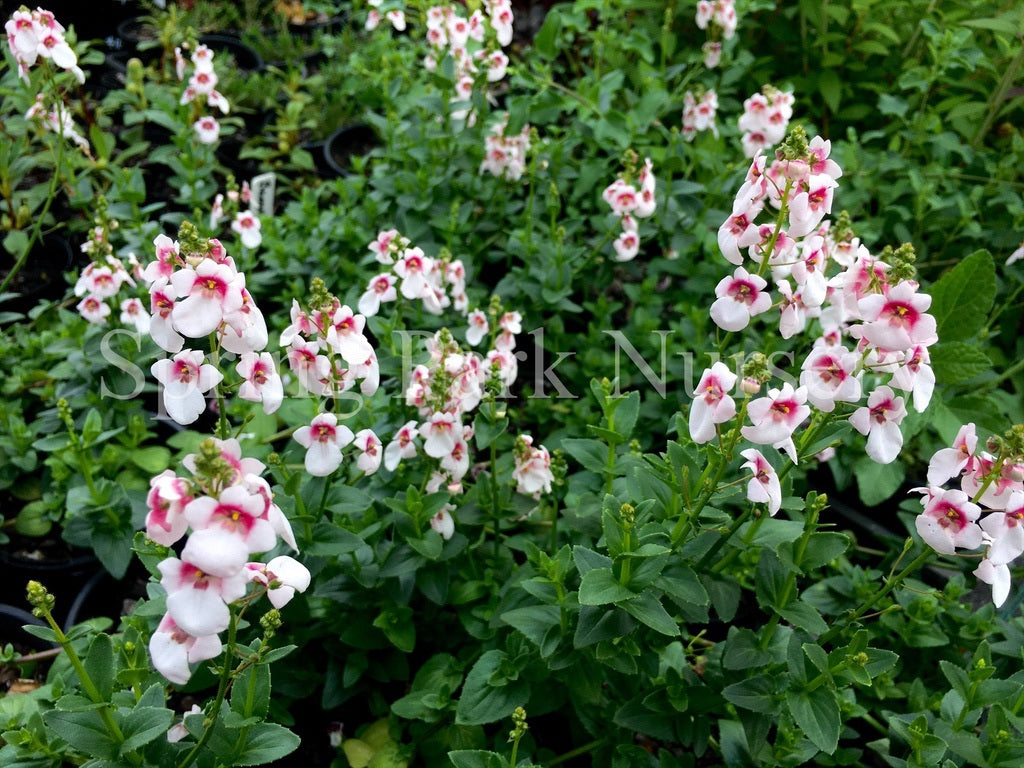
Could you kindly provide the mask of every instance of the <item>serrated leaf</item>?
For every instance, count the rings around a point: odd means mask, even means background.
[[[578,598],[581,605],[601,605],[634,599],[638,595],[618,582],[610,568],[596,568],[584,574],[581,583]]]
[[[299,746],[300,737],[283,726],[271,723],[259,723],[249,727],[245,746],[238,755],[231,760],[230,765],[235,766],[252,766],[266,764],[280,759],[291,753]]]
[[[992,369],[993,365],[989,357],[974,344],[962,342],[946,342],[937,344],[930,350],[931,364],[934,369],[937,380],[947,384],[959,384],[970,380]]]
[[[581,464],[587,470],[600,474],[604,473],[607,468],[606,464],[609,450],[606,445],[596,440],[588,439],[566,439],[562,441],[562,448]]]
[[[929,292],[932,297],[930,312],[936,319],[938,336],[941,342],[964,341],[972,339],[984,325],[995,298],[996,286],[995,264],[991,254],[985,250],[979,250],[964,259],[935,283]]]
[[[774,693],[774,683],[772,677],[765,675],[757,675],[755,676],[727,686],[722,691],[722,696],[737,707],[767,714],[774,714],[778,712],[778,705]]]
[[[456,710],[456,723],[463,725],[481,725],[494,722],[510,716],[515,707],[525,704],[529,697],[529,685],[522,679],[506,679],[503,685],[495,686],[490,683],[491,679],[507,661],[506,653],[498,650],[491,650],[484,653],[473,666],[466,678]]]
[[[621,608],[647,626],[664,635],[675,636],[679,635],[679,628],[676,622],[666,610],[659,599],[650,591],[646,591],[640,595],[619,604]]]
[[[791,714],[802,732],[821,750],[831,755],[836,751],[841,730],[840,710],[833,691],[822,685],[811,691],[787,691],[786,700]]]

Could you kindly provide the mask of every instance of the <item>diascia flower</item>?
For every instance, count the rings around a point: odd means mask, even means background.
[[[746,409],[753,426],[745,426],[740,430],[743,437],[753,443],[770,445],[786,451],[795,464],[797,460],[796,450],[791,436],[796,429],[810,414],[810,408],[806,405],[807,391],[803,386],[794,389],[787,381],[781,389],[770,389],[767,396],[753,400]]]
[[[550,469],[551,458],[547,449],[542,445],[537,447],[533,447],[533,438],[529,435],[520,435],[516,442],[515,449],[515,467],[513,471],[513,478],[517,483],[517,492],[529,495],[538,495],[542,492],[551,493],[551,484],[554,479],[553,474]]]
[[[896,397],[892,389],[887,386],[881,386],[870,393],[867,405],[856,410],[850,417],[850,424],[862,434],[868,437],[866,449],[869,456],[874,460],[882,464],[888,464],[895,460],[902,448],[903,438],[899,425],[907,414],[903,398]]]
[[[353,441],[354,435],[347,426],[339,425],[336,416],[330,412],[315,416],[309,426],[301,427],[293,434],[294,439],[307,449],[305,460],[305,468],[312,476],[328,476],[340,466],[342,459],[341,449]]]
[[[966,493],[956,489],[946,490],[933,487],[923,501],[925,505],[924,511],[917,517],[915,523],[917,531],[925,542],[939,553],[953,555],[956,548],[975,549],[983,543],[982,529],[976,522],[981,513],[980,507],[970,501]]]
[[[193,423],[206,408],[205,393],[221,382],[224,376],[213,365],[203,364],[204,352],[196,350],[183,350],[170,359],[157,360],[151,367],[151,373],[163,386],[163,402],[168,414],[179,424],[186,425]]]
[[[736,385],[737,376],[723,362],[717,362],[709,369],[705,370],[694,394],[694,399],[689,411],[689,433],[694,442],[700,444],[712,440],[716,433],[716,425],[729,421],[736,416],[736,405],[730,393]]]
[[[760,276],[750,274],[741,266],[736,269],[732,277],[723,278],[716,287],[717,300],[712,304],[710,314],[713,321],[724,330],[733,332],[742,330],[748,325],[751,317],[766,311],[772,306],[771,296],[764,290],[768,283]]]
[[[772,466],[758,450],[751,448],[741,452],[741,456],[748,460],[741,467],[751,470],[753,476],[747,485],[747,497],[750,502],[767,504],[770,516],[774,516],[781,507],[782,500],[780,479]]]

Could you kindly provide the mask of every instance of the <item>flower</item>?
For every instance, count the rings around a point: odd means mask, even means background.
[[[303,592],[307,589],[311,581],[311,575],[307,568],[290,556],[278,556],[265,564],[257,562],[246,563],[245,573],[246,579],[268,586],[267,596],[275,608],[279,609],[283,607],[293,598],[296,591]]]
[[[888,464],[895,460],[902,448],[903,440],[899,425],[907,414],[903,398],[896,397],[892,389],[887,386],[881,386],[870,393],[867,405],[856,410],[850,417],[850,424],[862,434],[868,437],[866,451],[871,458],[881,464]]]
[[[213,365],[203,364],[204,352],[196,350],[183,350],[170,359],[157,360],[151,367],[151,373],[163,386],[163,402],[168,414],[179,424],[186,425],[193,423],[206,408],[205,393],[223,380],[223,375]]]
[[[305,469],[313,476],[328,476],[340,466],[342,459],[341,449],[353,441],[354,435],[348,427],[338,424],[336,416],[330,412],[315,416],[309,426],[301,427],[293,434],[294,439],[307,449],[305,460]]]
[[[939,553],[953,555],[956,548],[973,549],[979,547],[983,541],[983,532],[976,522],[981,513],[980,507],[970,501],[966,493],[957,489],[943,490],[937,487],[930,487],[929,497],[924,498],[925,509],[915,520],[916,529],[924,541]]]
[[[753,426],[742,426],[741,433],[744,438],[756,444],[767,444],[786,451],[795,464],[797,460],[796,451],[792,441],[792,435],[795,430],[810,414],[810,408],[806,405],[807,391],[803,386],[794,389],[787,381],[781,389],[770,389],[767,396],[753,400],[748,404],[747,413]]]
[[[699,444],[709,442],[716,434],[716,425],[729,421],[736,416],[736,405],[730,393],[736,385],[737,377],[723,362],[717,362],[709,369],[705,370],[694,394],[694,399],[689,411],[689,433],[694,442]]]
[[[171,557],[159,562],[158,567],[162,575],[161,584],[167,592],[167,613],[181,629],[193,636],[214,635],[228,628],[230,620],[230,613],[227,604],[244,596],[246,591],[246,582],[240,571],[235,571],[223,577],[204,572],[193,564]]]
[[[262,243],[262,236],[260,232],[261,222],[254,212],[250,210],[238,212],[231,226],[232,230],[240,235],[243,246],[250,249],[255,249]]]
[[[766,311],[772,306],[771,296],[764,290],[767,285],[766,281],[758,275],[752,275],[740,265],[734,272],[732,277],[723,278],[716,287],[716,300],[712,305],[710,313],[712,319],[721,329],[732,332],[739,331],[748,325],[751,317]]]
[[[533,447],[533,438],[529,435],[520,435],[515,444],[515,466],[513,470],[513,478],[517,483],[517,492],[529,495],[536,495],[551,492],[551,484],[554,479],[553,474],[550,468],[551,458],[547,449],[542,445],[537,447]]]
[[[280,406],[283,400],[283,383],[276,370],[273,357],[267,352],[258,354],[250,351],[242,354],[239,362],[236,366],[237,373],[245,379],[239,389],[238,396],[245,400],[262,403],[264,412],[269,414],[275,412]]]
[[[155,669],[172,683],[183,685],[187,682],[191,674],[189,664],[212,659],[222,651],[222,645],[217,635],[195,637],[190,635],[177,625],[169,615],[165,615],[150,639],[149,646],[150,659]]]
[[[975,426],[973,422],[962,426],[957,435],[951,448],[941,449],[934,454],[929,463],[927,477],[929,485],[939,486],[965,471],[970,472],[974,469],[974,458],[978,440],[975,430]]]
[[[741,456],[748,460],[741,467],[751,469],[753,476],[747,486],[747,499],[754,503],[767,503],[770,516],[775,516],[781,506],[781,486],[779,477],[772,466],[758,450],[752,448],[741,451]]]
[[[203,116],[192,125],[197,135],[198,141],[203,144],[212,144],[218,142],[220,130],[220,125],[213,117]]]
[[[416,447],[414,441],[418,434],[417,421],[409,421],[398,430],[393,439],[384,450],[384,465],[390,471],[394,471],[401,459],[408,459],[416,456]]]
[[[1011,583],[1011,575],[1007,565],[994,563],[989,558],[985,558],[973,572],[978,579],[992,586],[992,598],[995,606],[1000,607],[1005,601],[1009,595]]]
[[[450,504],[445,506],[431,518],[430,523],[431,527],[445,540],[449,540],[453,536],[454,530],[454,520],[449,512],[456,508]]]
[[[356,462],[357,468],[369,475],[373,474],[379,469],[382,459],[381,443],[373,431],[369,429],[364,429],[354,434],[354,444],[361,452]]]

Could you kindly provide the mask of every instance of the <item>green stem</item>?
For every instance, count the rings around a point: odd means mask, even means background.
[[[106,729],[113,739],[120,744],[124,742],[125,738],[118,725],[114,720],[110,710],[110,704],[100,692],[90,677],[68,638],[63,632],[48,610],[43,610],[43,616],[48,624],[55,634],[57,641],[68,658],[80,681],[83,689],[91,701],[101,706],[97,710]]]
[[[39,241],[42,227],[56,194],[63,167],[65,136],[61,133],[56,134],[57,147],[55,167],[51,178],[43,208],[37,217],[25,247],[23,251],[10,271],[0,284],[0,293],[1,295],[23,267],[35,243]],[[53,91],[57,98],[56,107],[59,125],[62,119],[61,112],[63,104],[54,86]],[[11,215],[13,220],[16,211],[12,210]]]
[[[793,554],[793,562],[799,567],[802,562],[810,536],[814,533],[817,527],[818,515],[817,507],[813,507],[805,521],[803,533],[798,541]],[[779,596],[779,605],[784,607],[788,605],[790,596],[796,584],[797,572],[789,571]],[[777,609],[773,614],[761,637],[761,649],[767,648],[773,637],[779,623],[780,615]]]
[[[718,552],[750,516],[755,506],[751,505],[737,518],[733,522],[726,532],[721,536],[705,554],[697,564],[694,569],[699,573],[703,571],[710,561],[716,556]]]
[[[972,147],[976,147],[981,141],[990,129],[998,111],[1011,85],[1016,79],[1021,66],[1024,62],[1024,45],[1022,45],[1004,71],[1001,79],[995,91],[989,99],[984,120],[972,142]]]
[[[214,730],[213,726],[218,716],[231,682],[232,674],[231,660],[236,646],[237,622],[237,615],[231,610],[231,618],[228,630],[228,638],[216,696],[211,709],[204,722],[204,731],[202,735],[177,768],[187,768],[192,764],[199,752],[209,740]]]
[[[895,589],[908,575],[921,567],[933,554],[933,550],[926,548],[905,568],[896,575],[888,578],[885,584],[850,613],[847,618],[836,624],[829,630],[818,638],[818,643],[823,646],[834,638],[847,627],[869,610],[874,607],[877,602]],[[907,541],[912,543],[912,539]]]
[[[546,761],[546,766],[550,767],[564,763],[578,756],[586,754],[607,743],[608,738],[601,738],[588,743],[560,755],[550,760]]]

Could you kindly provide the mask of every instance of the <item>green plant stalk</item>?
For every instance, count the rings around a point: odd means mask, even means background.
[[[737,518],[733,522],[727,530],[711,547],[694,567],[694,571],[701,572],[718,552],[752,514],[754,507],[752,504]]]
[[[79,679],[86,694],[94,703],[101,705],[97,710],[104,725],[110,736],[121,745],[126,740],[110,711],[110,704],[102,695],[90,677],[68,638],[53,618],[50,610],[42,610],[43,617],[54,633],[59,644],[68,658]],[[138,764],[138,759],[136,755],[134,762]]]
[[[205,719],[206,726],[202,735],[177,768],[187,768],[192,764],[199,752],[209,740],[214,730],[213,725],[218,715],[231,682],[232,674],[231,660],[236,645],[237,625],[238,617],[232,609],[229,623],[227,643],[216,695],[210,712]]]
[[[818,642],[821,646],[834,639],[846,628],[874,606],[876,602],[889,594],[910,574],[919,568],[932,557],[934,551],[930,548],[925,548],[912,562],[896,575],[887,578],[886,583],[850,613],[846,619],[835,625],[818,638]],[[908,544],[912,545],[913,540],[908,538]]]
[[[1016,79],[1019,71],[1024,61],[1024,45],[1022,45],[1004,71],[997,88],[989,99],[985,117],[971,144],[975,148],[981,141],[990,129],[998,111],[1011,85]]]
[[[499,556],[500,538],[501,520],[499,506],[499,498],[496,466],[497,456],[495,442],[492,440],[489,447],[490,459],[490,477],[489,481],[492,499],[492,515],[494,522],[494,550],[493,554],[496,562]]]
[[[46,199],[33,227],[24,250],[4,280],[0,284],[0,295],[4,292],[7,287],[23,267],[35,243],[40,240],[42,225],[56,196],[57,188],[63,170],[64,146],[67,138],[61,133],[56,133],[57,147],[55,166],[51,177]],[[62,100],[58,98],[56,104],[58,123],[62,120],[61,112],[63,104]],[[56,85],[52,75],[47,67],[48,81],[56,94]],[[13,208],[11,213],[12,219],[15,214]]]
[[[806,519],[803,532],[797,543],[795,552],[794,563],[799,566],[803,559],[810,536],[817,529],[818,513],[815,506]],[[771,641],[778,626],[781,617],[779,611],[774,611],[772,616],[762,633],[760,645],[762,649],[767,648]],[[783,586],[780,598],[780,602],[783,606],[788,605],[790,596],[796,584],[797,572],[790,571]]]
[[[749,545],[766,518],[771,516],[763,512],[753,521],[744,535],[742,540],[744,545]],[[719,573],[727,567],[738,555],[742,551],[741,548],[734,548],[712,566],[711,571],[714,573]],[[751,511],[755,510],[755,505],[751,505]]]
[[[770,259],[788,214],[788,198],[793,186],[793,180],[787,178],[786,184],[780,198],[781,202],[779,212],[776,218],[775,227],[773,232],[765,248],[757,273],[758,276],[763,276],[769,265]]]
[[[578,756],[586,754],[607,743],[608,738],[601,738],[588,743],[562,754],[545,762],[547,767],[558,765],[569,761]]]
[[[607,495],[612,493],[616,460],[616,449],[614,443],[609,443],[605,466],[605,482],[604,491]],[[614,411],[607,416],[607,428],[610,432],[614,432]]]

